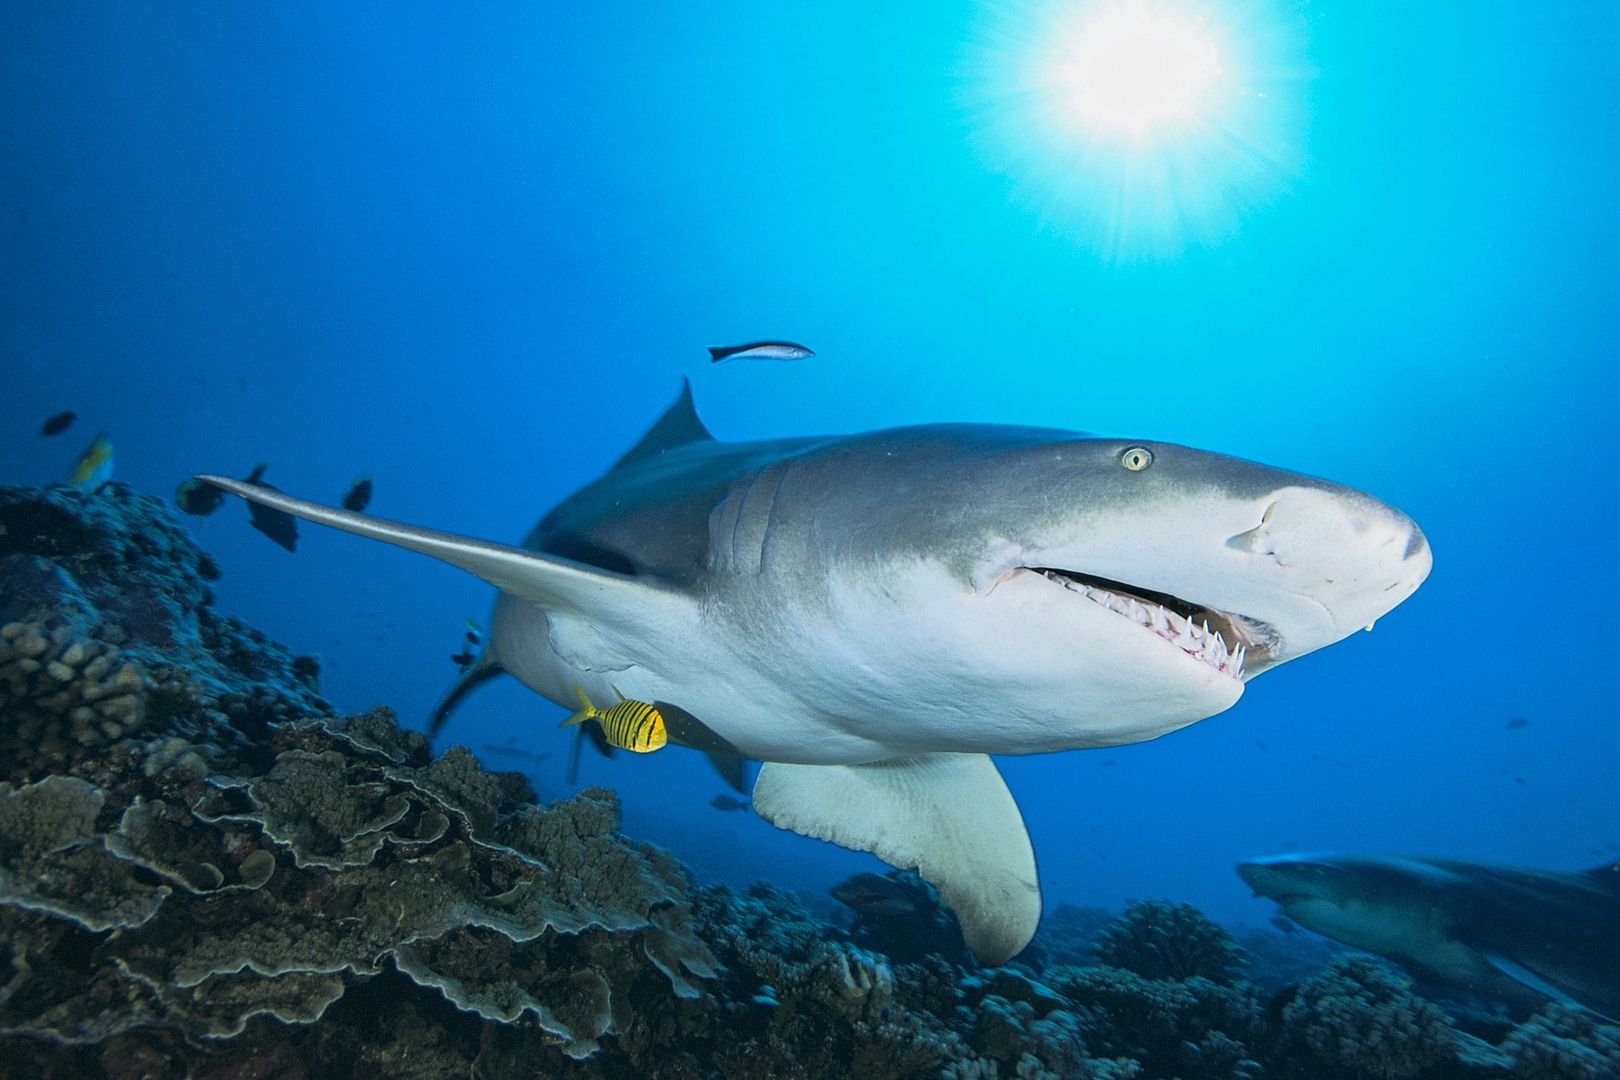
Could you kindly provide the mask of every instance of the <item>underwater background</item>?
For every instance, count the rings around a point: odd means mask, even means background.
[[[691,380],[700,414],[721,440],[842,432],[942,420],[1041,425],[1183,443],[1328,478],[1375,494],[1414,517],[1436,553],[1429,582],[1373,630],[1259,679],[1232,710],[1149,744],[998,761],[1031,829],[1048,907],[1173,898],[1232,924],[1264,924],[1274,912],[1232,873],[1238,859],[1292,850],[1401,851],[1572,870],[1620,859],[1612,614],[1620,605],[1615,561],[1620,267],[1620,9],[1611,3],[1195,4],[1248,61],[1242,119],[1145,149],[1089,141],[1040,100],[1026,76],[1063,4],[841,3],[89,6],[9,0],[0,10],[0,483],[59,483],[97,430],[116,446],[116,480],[164,496],[196,471],[245,476],[259,462],[284,492],[335,504],[358,473],[373,477],[376,515],[513,543],[555,502],[605,471]],[[266,542],[235,502],[186,526],[222,569],[216,606],[321,662],[321,693],[346,712],[387,704],[417,728],[453,679],[465,619],[485,621],[493,590],[438,563],[310,526],[293,554]],[[773,884],[815,895],[877,862],[708,805],[725,788],[695,753],[600,759],[587,752],[579,780],[620,792],[624,833],[667,847],[702,881]],[[497,767],[525,770],[543,799],[566,795],[564,712],[507,681],[471,697],[445,733]],[[704,347],[770,336],[806,342],[818,355],[804,361],[710,364]],[[40,422],[65,409],[79,414],[72,431],[43,439]]]

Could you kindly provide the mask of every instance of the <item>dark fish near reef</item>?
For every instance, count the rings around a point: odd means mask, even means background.
[[[741,811],[749,809],[751,804],[749,800],[741,799],[725,794],[716,795],[708,805],[718,810],[730,812]]]
[[[44,421],[40,432],[42,436],[53,436],[58,435],[69,429],[77,418],[76,413],[69,411],[64,411],[53,416]]]
[[[719,363],[733,358],[778,360],[783,361],[803,359],[815,356],[814,352],[801,344],[785,341],[758,341],[737,345],[708,348],[712,363]]]
[[[1458,987],[1532,1012],[1550,999],[1612,1019],[1620,1016],[1620,862],[1573,874],[1454,860],[1402,856],[1318,854],[1275,856],[1239,864],[1236,871],[1258,894],[1275,900],[1289,919],[1314,932],[1391,959],[1427,981]]]
[[[114,466],[114,449],[107,435],[104,431],[97,435],[90,445],[80,455],[70,475],[70,482],[82,490],[92,493],[112,478]]]
[[[913,918],[929,915],[937,905],[930,891],[920,883],[897,875],[883,875],[868,872],[855,875],[829,890],[829,895],[865,917],[879,919]]]
[[[472,667],[478,658],[476,654],[472,653],[469,649],[464,649],[459,653],[450,655],[451,662],[456,665],[461,672],[465,673]]]
[[[296,520],[290,513],[250,501],[251,526],[291,553],[295,551],[298,538]],[[271,491],[280,491],[262,479],[268,465],[260,463],[255,468],[246,482]]]
[[[353,481],[350,488],[343,498],[341,504],[345,510],[357,513],[363,512],[368,506],[372,498],[373,488],[372,479],[368,476],[358,476]]]
[[[175,502],[183,512],[196,516],[206,516],[211,514],[223,504],[224,493],[211,485],[204,484],[193,478],[184,481],[178,485],[175,494]]]
[[[650,703],[624,699],[605,710],[598,709],[591,702],[583,688],[576,683],[575,690],[582,707],[558,726],[571,726],[581,724],[588,720],[596,720],[610,745],[637,753],[649,753],[664,747],[668,740],[664,718],[656,707]]]

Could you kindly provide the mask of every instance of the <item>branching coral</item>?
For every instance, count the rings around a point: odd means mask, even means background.
[[[1456,1059],[1456,1033],[1444,1012],[1410,992],[1410,983],[1367,956],[1341,956],[1327,971],[1304,984],[1282,1012],[1286,1039],[1302,1061],[1312,1063],[1306,1075],[1327,1076],[1353,1075],[1389,1080],[1421,1076],[1430,1067]]]
[[[1515,1028],[1500,1048],[1513,1062],[1513,1075],[1528,1080],[1612,1080],[1620,1075],[1620,1027],[1603,1023],[1593,1016],[1553,1003],[1525,1023]]]
[[[1182,980],[1198,976],[1227,986],[1235,982],[1235,970],[1242,964],[1242,954],[1231,934],[1193,906],[1160,901],[1133,901],[1122,916],[1101,932],[1096,949],[1098,963],[1131,971],[1150,979]]]
[[[10,754],[25,753],[59,763],[88,747],[122,739],[139,727],[144,717],[146,684],[138,666],[123,659],[119,649],[91,639],[81,639],[66,624],[50,630],[43,623],[13,622],[0,627],[0,711],[10,719],[0,744]]]
[[[1257,1052],[1249,1048],[1267,1037],[1261,1007],[1250,986],[1224,986],[1199,977],[1182,980],[1151,980],[1117,967],[1057,968],[1047,973],[1047,981],[1087,1020],[1083,1026],[1092,1053],[1141,1061],[1150,1073],[1184,1077],[1233,1077],[1241,1074],[1240,1063],[1252,1059]]]

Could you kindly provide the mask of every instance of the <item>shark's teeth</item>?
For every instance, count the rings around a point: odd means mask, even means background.
[[[1091,586],[1052,570],[1043,570],[1043,577],[1133,621],[1186,653],[1234,679],[1242,678],[1247,649],[1245,645],[1229,646],[1219,632],[1210,630],[1207,619],[1196,623],[1161,605],[1143,602],[1138,598]]]

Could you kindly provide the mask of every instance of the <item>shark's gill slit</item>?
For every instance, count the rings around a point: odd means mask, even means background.
[[[1277,638],[1267,625],[1236,615],[1205,607],[1168,594],[1067,569],[1044,567],[1028,568],[1055,583],[1133,621],[1193,657],[1234,678],[1241,679],[1251,652],[1269,658]]]

